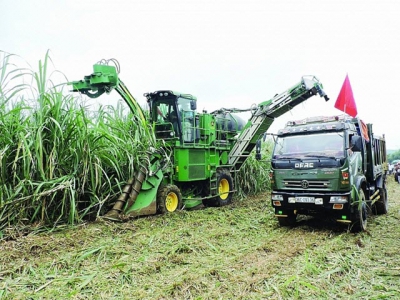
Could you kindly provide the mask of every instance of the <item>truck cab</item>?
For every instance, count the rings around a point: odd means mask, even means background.
[[[387,211],[387,195],[385,186],[386,172],[384,166],[386,155],[386,151],[384,138],[375,137],[372,132],[372,124],[365,125],[360,119],[343,116],[317,117],[289,122],[284,129],[279,130],[272,155],[271,170],[271,185],[272,191],[271,202],[280,224],[286,226],[295,224],[297,215],[329,215],[339,222],[352,224],[357,230],[365,230],[367,214],[373,210],[383,213]]]

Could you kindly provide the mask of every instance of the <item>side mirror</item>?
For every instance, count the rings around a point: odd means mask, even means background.
[[[351,139],[350,144],[350,148],[351,146],[352,151],[356,152],[360,152],[362,148],[362,140],[361,136],[352,136]]]
[[[190,100],[190,106],[191,110],[196,110],[197,109],[197,105],[196,101],[192,100],[191,102]]]

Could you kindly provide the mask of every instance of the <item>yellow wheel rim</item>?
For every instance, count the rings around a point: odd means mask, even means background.
[[[178,202],[179,203],[177,194],[173,192],[169,192],[167,196],[165,202],[165,206],[167,210],[167,211],[172,212],[176,210],[178,206]]]
[[[227,179],[221,179],[219,183],[219,191],[220,197],[223,201],[224,200],[229,196],[230,187],[229,183]]]

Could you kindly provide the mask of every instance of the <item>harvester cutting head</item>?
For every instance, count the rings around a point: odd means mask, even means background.
[[[102,95],[104,92],[109,93],[118,85],[118,78],[117,67],[115,66],[98,63],[98,64],[93,65],[93,73],[90,75],[84,76],[84,79],[79,81],[75,81],[67,83],[73,87],[72,92],[80,92],[86,95],[91,98],[96,98]]]

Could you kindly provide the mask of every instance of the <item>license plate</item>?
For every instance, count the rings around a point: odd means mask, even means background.
[[[313,197],[296,197],[296,202],[301,203],[315,203],[315,198]]]

